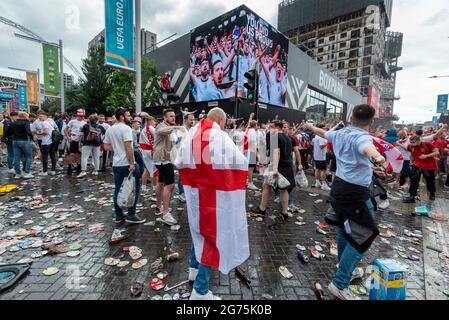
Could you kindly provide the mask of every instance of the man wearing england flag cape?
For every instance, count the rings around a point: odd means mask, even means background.
[[[209,290],[209,280],[213,269],[218,270],[226,274],[247,260],[250,254],[249,250],[248,229],[245,205],[246,187],[246,182],[248,171],[248,160],[223,130],[226,122],[226,115],[222,109],[215,108],[191,130],[189,135],[182,141],[175,164],[178,168],[185,191],[189,223],[193,244],[190,256],[189,280],[194,281],[193,290],[190,300],[221,300]]]

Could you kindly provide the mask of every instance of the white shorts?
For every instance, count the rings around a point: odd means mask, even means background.
[[[146,150],[142,150],[142,157],[146,168],[149,173],[150,177],[153,178],[156,169],[153,160],[153,151]]]

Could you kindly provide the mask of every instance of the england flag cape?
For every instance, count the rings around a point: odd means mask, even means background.
[[[384,154],[386,158],[387,166],[388,164],[387,171],[389,172],[400,173],[403,167],[404,159],[400,150],[393,146],[392,144],[385,141],[372,135],[373,143],[378,152]]]
[[[202,119],[190,132],[188,138],[182,141],[175,163],[179,171],[186,197],[189,224],[197,261],[204,265],[228,274],[231,270],[240,265],[248,259],[250,254],[249,250],[248,229],[245,203],[248,162],[246,158],[229,137],[217,124],[207,119]]]

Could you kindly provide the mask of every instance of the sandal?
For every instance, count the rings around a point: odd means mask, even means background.
[[[279,272],[280,272],[282,276],[288,279],[290,279],[294,276],[293,275],[285,266],[280,266],[279,268]]]

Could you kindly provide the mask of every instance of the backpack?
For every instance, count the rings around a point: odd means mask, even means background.
[[[100,146],[102,142],[102,132],[100,128],[98,127],[96,128],[91,125],[89,125],[89,132],[87,136],[85,141],[89,144],[93,145],[94,146]]]
[[[63,141],[64,137],[58,129],[59,128],[57,128],[52,131],[51,137],[53,144],[57,144],[58,145]]]

